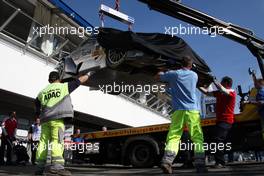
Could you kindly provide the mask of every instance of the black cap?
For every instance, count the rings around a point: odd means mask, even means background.
[[[51,83],[55,81],[60,79],[59,74],[59,73],[55,71],[51,71],[53,72],[50,72],[49,77],[49,82],[51,82]]]

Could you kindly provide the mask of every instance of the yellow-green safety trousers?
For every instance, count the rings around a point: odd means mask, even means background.
[[[41,135],[39,145],[37,151],[36,158],[38,165],[40,165],[44,166],[46,163],[48,152],[48,150],[51,150],[51,164],[58,164],[63,166],[64,164],[63,151],[64,153],[64,141],[63,136],[64,138],[64,130],[65,128],[63,119],[59,119],[57,120],[53,120],[46,122],[41,125]]]
[[[204,141],[202,129],[200,123],[200,115],[199,111],[195,110],[177,110],[172,114],[171,118],[171,122],[168,134],[167,135],[165,151],[163,159],[164,164],[165,163],[172,164],[173,161],[177,154],[179,150],[180,141],[183,131],[185,124],[188,128],[189,134],[193,143],[193,148],[196,156],[203,158],[204,156],[203,143]]]

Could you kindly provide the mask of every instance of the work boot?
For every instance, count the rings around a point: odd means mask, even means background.
[[[171,165],[166,163],[162,163],[161,166],[161,168],[164,174],[172,174],[172,169]]]
[[[176,153],[171,151],[166,151],[165,150],[164,155],[161,162],[162,164],[161,163],[161,168],[163,171],[163,173],[168,174],[172,174],[172,164],[176,156]]]
[[[35,172],[34,174],[37,175],[43,175],[44,169],[45,168],[38,168]]]
[[[204,166],[197,166],[196,169],[196,173],[207,173],[208,171],[208,169]]]
[[[43,172],[45,171],[41,170],[37,170],[37,172],[36,170],[34,174],[37,175],[43,175]]]
[[[199,167],[201,168],[196,168],[196,173],[208,173],[208,169],[205,167]]]
[[[70,171],[63,169],[58,169],[48,168],[50,169],[46,169],[43,173],[43,175],[48,176],[54,176],[52,175],[56,176],[54,175],[59,176],[71,176],[72,175]]]
[[[196,172],[199,173],[207,173],[208,171],[208,170],[205,166],[205,157],[204,153],[196,153],[194,159],[194,165],[196,169]]]
[[[45,169],[45,165],[41,164],[42,165],[37,165],[36,169],[34,174],[37,175],[43,175],[43,173]]]

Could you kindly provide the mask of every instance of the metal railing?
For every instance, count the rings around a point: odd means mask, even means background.
[[[170,101],[163,100],[159,98],[156,94],[152,93],[148,94],[145,94],[141,92],[136,92],[136,91],[134,92],[124,92],[120,94],[121,97],[134,103],[157,114],[166,118],[170,118],[170,116],[173,111],[172,107],[171,106]]]

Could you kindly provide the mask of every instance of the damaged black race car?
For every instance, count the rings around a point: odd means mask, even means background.
[[[97,36],[89,38],[83,45],[66,57],[61,60],[61,62],[57,68],[58,69],[63,80],[68,80],[79,75],[84,74],[90,71],[95,71],[85,85],[97,90],[105,85],[151,85],[158,84],[154,77],[159,71],[162,71],[180,68],[180,62],[182,57],[186,55],[190,56],[194,61],[194,65],[193,69],[199,76],[198,85],[209,85],[213,79],[210,73],[211,71],[205,61],[195,53],[187,43],[181,38],[164,34],[156,33],[136,33],[129,31],[122,31],[110,28],[100,28],[99,33]]]

